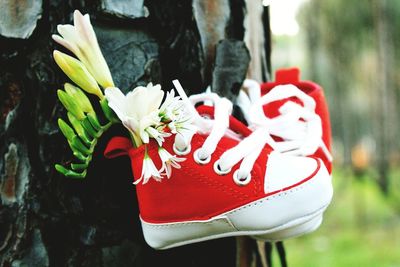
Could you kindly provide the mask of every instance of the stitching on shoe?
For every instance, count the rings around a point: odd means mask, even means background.
[[[264,191],[269,192],[270,192],[270,183],[272,179],[268,178],[269,179],[265,179],[268,181],[265,181],[266,185],[265,188],[266,190]],[[267,168],[266,171],[267,173]]]
[[[231,227],[232,229],[237,230],[230,222],[228,218],[217,218],[219,219],[214,219],[210,221],[205,222],[201,221],[187,222],[181,222],[171,223],[167,224],[159,225],[148,223],[143,220],[141,221],[146,224],[146,227],[159,228],[173,228],[180,227],[184,225],[194,225],[198,224],[205,225],[213,224],[217,222],[221,223],[222,222],[227,225]]]
[[[181,170],[189,175],[196,176],[197,180],[207,185],[212,187],[216,187],[227,194],[236,198],[240,200],[246,200],[251,197],[246,194],[229,187],[225,184],[221,183],[214,179],[210,179],[206,176],[205,175],[194,172],[189,168],[185,166],[182,166]]]
[[[259,179],[252,178],[254,179],[254,185],[255,183],[254,190],[254,194],[257,195],[258,195],[260,186],[259,187],[260,182],[259,184]],[[255,175],[251,175],[254,177],[255,177]]]

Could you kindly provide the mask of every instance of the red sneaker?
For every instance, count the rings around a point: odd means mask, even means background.
[[[276,142],[275,150],[282,151],[290,151],[290,154],[316,157],[322,159],[329,173],[331,173],[332,167],[331,144],[331,130],[328,107],[322,88],[317,84],[310,81],[300,81],[300,72],[298,68],[292,68],[290,69],[281,69],[276,72],[276,81],[265,83],[259,85],[255,82],[250,80],[245,80],[244,87],[247,87],[247,95],[242,91],[238,99],[238,104],[242,109],[246,118],[250,125],[264,124],[268,124]],[[264,111],[260,114],[261,106]]]
[[[283,229],[309,221],[315,214],[319,214],[329,205],[332,195],[331,179],[322,161],[316,158],[287,155],[274,152],[268,144],[270,139],[263,128],[252,131],[229,115],[232,107],[228,100],[218,98],[214,93],[212,98],[198,97],[195,101],[213,100],[215,108],[203,106],[197,108],[201,114],[207,114],[211,119],[202,118],[192,106],[191,107],[198,131],[191,135],[184,136],[166,137],[163,147],[166,151],[173,151],[179,156],[185,156],[186,160],[180,163],[179,168],[172,170],[171,178],[158,181],[151,179],[145,184],[139,183],[136,188],[144,237],[149,245],[157,249],[164,249],[222,237],[245,235],[261,235],[278,232]],[[149,145],[133,148],[129,139],[122,137],[115,137],[109,142],[104,155],[109,158],[125,155],[130,157],[135,182],[141,175],[145,148],[157,167],[161,167],[157,143],[151,141]]]
[[[270,144],[276,150],[286,154],[305,156],[311,156],[322,159],[330,175],[332,167],[331,144],[331,135],[329,115],[326,101],[321,87],[313,82],[299,80],[299,70],[296,68],[291,69],[284,69],[276,71],[276,81],[262,84],[260,86],[257,82],[250,80],[245,81],[244,86],[246,93],[242,90],[238,98],[237,103],[241,108],[247,121],[252,129],[259,127],[267,127],[275,142]],[[321,224],[323,215],[323,209],[320,213],[316,213],[310,217],[308,221],[293,225],[280,231],[257,236],[254,238],[273,241],[280,240],[304,234],[315,230]]]

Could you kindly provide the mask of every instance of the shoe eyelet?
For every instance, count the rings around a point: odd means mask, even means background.
[[[218,160],[216,161],[215,161],[214,165],[213,165],[215,173],[217,173],[219,175],[224,175],[228,174],[231,170],[231,168],[230,168],[226,170],[221,170],[221,169],[219,165],[219,160]]]
[[[239,177],[239,169],[235,171],[233,175],[233,179],[236,184],[240,186],[244,186],[250,183],[251,179],[251,173],[247,173],[249,174],[245,177]]]
[[[188,146],[183,150],[181,150],[177,148],[175,142],[173,145],[173,151],[177,154],[175,155],[183,156],[189,154],[191,150],[191,146],[189,143]]]
[[[193,154],[193,157],[196,163],[203,165],[208,164],[211,160],[211,155],[209,156],[205,159],[201,159],[199,156],[199,152],[201,148],[197,149]]]

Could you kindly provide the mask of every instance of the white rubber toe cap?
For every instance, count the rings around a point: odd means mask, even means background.
[[[269,156],[266,169],[265,178],[264,189],[265,193],[268,193],[278,191],[296,184],[313,175],[317,170],[319,168],[317,160],[313,158],[297,156],[287,155],[279,153],[273,152]]]

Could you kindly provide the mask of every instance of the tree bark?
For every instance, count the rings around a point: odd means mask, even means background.
[[[393,66],[390,61],[390,57],[393,53],[388,28],[388,5],[386,0],[373,1],[373,7],[375,11],[374,15],[377,49],[377,59],[378,64],[377,69],[377,78],[376,87],[377,89],[375,93],[377,101],[377,134],[377,154],[378,183],[384,194],[388,194],[389,190],[389,177],[390,163],[391,146],[395,146],[393,141],[397,139],[395,133],[392,133],[395,129],[392,118],[395,111],[396,103],[392,102],[395,98],[393,92],[389,89],[394,88],[392,81],[391,83],[389,66]]]
[[[72,158],[69,148],[57,126],[57,118],[66,116],[65,111],[57,99],[56,90],[68,80],[52,60],[52,50],[61,48],[51,41],[51,34],[55,33],[57,24],[72,23],[72,10],[77,9],[90,14],[101,48],[110,67],[115,83],[125,92],[148,82],[161,83],[164,89],[172,88],[171,80],[179,79],[189,94],[200,93],[208,85],[213,84],[213,90],[234,99],[240,85],[246,74],[248,59],[245,54],[234,59],[238,69],[223,70],[230,61],[224,61],[229,55],[215,55],[216,44],[222,40],[236,49],[243,51],[244,26],[245,4],[243,0],[207,1],[181,1],[175,0],[153,1],[123,0],[73,1],[3,1],[0,5],[0,90],[1,100],[0,135],[1,148],[0,169],[0,266],[211,266],[236,266],[236,238],[227,238],[185,246],[164,251],[156,251],[147,246],[144,241],[138,216],[137,201],[128,159],[105,160],[102,154],[107,142],[112,136],[125,131],[120,127],[114,126],[100,140],[86,178],[82,180],[75,180],[63,177],[54,170],[54,163],[68,163]],[[210,27],[209,12],[224,19],[213,18],[218,27]],[[214,61],[220,56],[223,64],[220,69],[213,69]],[[264,60],[269,61],[269,54],[264,52]]]

